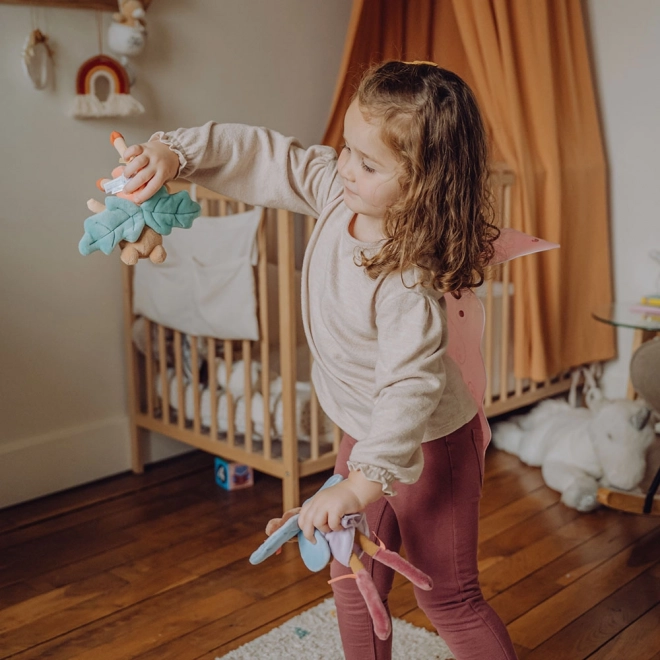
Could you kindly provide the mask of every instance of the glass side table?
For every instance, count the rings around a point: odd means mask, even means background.
[[[660,307],[657,315],[637,312],[631,309],[639,305],[635,303],[615,303],[598,309],[592,312],[593,318],[616,327],[626,327],[634,330],[632,349],[631,355],[645,342],[660,334]],[[598,499],[600,503],[611,508],[632,513],[641,513],[649,515],[660,515],[660,498],[654,497],[660,486],[660,468],[659,468],[646,494],[631,493],[603,487],[598,489]],[[629,377],[627,398],[635,399],[635,392]]]
[[[631,302],[629,303],[615,303],[598,308],[592,312],[592,317],[598,321],[606,323],[616,327],[626,327],[634,330],[632,349],[632,355],[641,344],[660,334],[660,307],[656,316],[632,311],[632,308],[639,304]],[[627,398],[635,399],[634,389],[629,379],[628,384]]]

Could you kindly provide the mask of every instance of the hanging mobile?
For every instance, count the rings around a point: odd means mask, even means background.
[[[97,16],[97,21],[99,48],[100,53],[86,60],[79,68],[76,79],[76,95],[71,110],[71,115],[76,118],[121,117],[140,115],[144,113],[145,109],[141,103],[130,94],[130,80],[127,72],[120,62],[102,53],[101,19],[100,12]],[[104,98],[98,93],[103,87],[103,82],[108,93]]]

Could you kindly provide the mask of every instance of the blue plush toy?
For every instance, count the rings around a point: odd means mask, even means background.
[[[79,252],[85,256],[99,249],[107,256],[119,244],[122,249],[121,260],[130,265],[134,265],[140,257],[149,257],[153,263],[162,263],[167,256],[162,244],[162,236],[170,234],[173,228],[190,228],[194,219],[202,213],[200,205],[191,200],[187,192],[183,191],[171,195],[164,186],[150,198],[139,205],[132,200],[133,195],[127,195],[121,192],[124,182],[123,166],[113,169],[113,180],[106,179],[100,180],[97,184],[100,190],[118,192],[117,196],[107,196],[105,206],[94,199],[88,200],[87,207],[95,213],[84,222],[84,234],[79,244]],[[127,149],[122,135],[114,131],[111,136],[111,142],[121,155]]]
[[[315,530],[315,536],[316,544],[312,544],[303,534],[298,525],[299,514],[297,514],[290,518],[261,545],[250,557],[250,563],[256,565],[274,554],[287,542],[297,536],[300,553],[304,563],[310,571],[319,572],[330,562],[331,554],[328,542],[319,530]],[[342,481],[343,477],[339,474],[331,476],[319,490],[322,490]]]
[[[361,558],[364,553],[383,564],[399,572],[421,589],[428,590],[432,589],[432,581],[428,576],[410,564],[398,554],[386,549],[381,541],[379,546],[369,539],[370,534],[365,514],[353,514],[342,516],[342,530],[323,533],[316,528],[314,535],[316,543],[311,543],[303,534],[298,524],[299,515],[295,514],[284,522],[250,557],[250,561],[253,565],[261,562],[274,554],[288,541],[297,536],[300,553],[304,563],[311,570],[317,572],[327,566],[332,557],[352,570],[352,574],[339,577],[351,577],[355,579],[372,618],[376,635],[381,639],[387,639],[391,631],[391,622],[369,573],[362,564]],[[336,474],[327,480],[320,490],[331,487],[342,481],[343,476]]]

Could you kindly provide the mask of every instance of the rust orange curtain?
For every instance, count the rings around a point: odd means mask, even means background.
[[[513,261],[512,269],[514,285],[515,375],[540,381],[583,363],[608,360],[615,356],[613,329],[592,319],[591,311],[611,301],[612,291],[605,160],[580,0],[354,0],[346,45],[325,142],[336,147],[341,143],[344,113],[363,70],[371,63],[387,59],[431,60],[460,74],[476,92],[491,139],[494,160],[504,160],[517,176],[512,197],[512,226],[562,245],[562,249]]]

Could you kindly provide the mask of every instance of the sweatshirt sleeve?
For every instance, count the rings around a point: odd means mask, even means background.
[[[443,359],[447,344],[445,311],[434,297],[411,289],[377,306],[378,354],[375,377],[375,401],[369,433],[354,446],[348,462],[349,469],[362,471],[369,480],[380,482],[386,495],[394,495],[393,482],[413,483],[419,479],[423,466],[423,456],[421,445],[429,418],[438,406],[446,383]]]
[[[156,133],[150,139],[163,141],[178,155],[180,164],[179,176],[210,189],[253,205],[289,210],[317,217],[327,202],[335,186],[340,186],[336,164],[336,153],[332,148],[320,145],[304,149],[296,140],[267,129],[235,124],[221,124],[209,122],[201,127]]]

